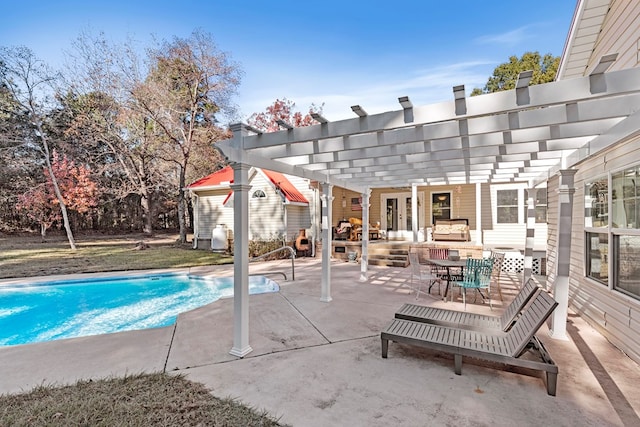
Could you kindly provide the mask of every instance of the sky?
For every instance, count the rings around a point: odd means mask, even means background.
[[[72,51],[72,43],[82,32],[103,33],[109,39],[119,43],[131,37],[142,45],[150,46],[153,39],[170,40],[175,37],[186,38],[198,28],[211,34],[220,51],[226,52],[244,73],[237,95],[233,100],[243,121],[253,113],[262,111],[276,100],[286,98],[296,103],[296,109],[306,113],[310,105],[322,106],[323,116],[332,121],[356,117],[349,107],[358,104],[369,114],[401,109],[397,98],[408,95],[415,106],[453,100],[452,86],[464,85],[468,95],[474,87],[483,87],[495,67],[513,55],[520,56],[529,50],[561,56],[577,0],[539,0],[535,2],[508,2],[504,0],[416,0],[394,1],[326,0],[321,2],[280,0],[276,2],[235,0],[208,0],[197,2],[126,0],[95,1],[91,0],[36,0],[26,3],[9,0],[0,0],[0,46],[27,46],[39,58],[55,67],[63,65],[65,52]]]

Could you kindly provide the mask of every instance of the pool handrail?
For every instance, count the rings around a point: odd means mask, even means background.
[[[295,257],[295,250],[290,246],[284,246],[282,247],[281,247],[261,255],[249,259],[249,262],[257,261],[258,260],[266,257],[275,253],[279,252],[283,250],[289,250],[291,254],[292,268],[292,280],[295,281],[295,267],[294,263]],[[286,279],[286,274],[285,276],[285,281]]]

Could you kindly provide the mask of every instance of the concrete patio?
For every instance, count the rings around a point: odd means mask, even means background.
[[[189,379],[206,384],[217,397],[231,396],[251,406],[264,410],[293,426],[485,425],[622,426],[640,425],[640,395],[636,390],[640,377],[639,367],[578,317],[570,313],[567,326],[569,341],[550,340],[546,325],[537,333],[559,366],[557,397],[548,396],[541,375],[523,375],[465,359],[461,377],[454,374],[452,357],[394,343],[390,344],[389,359],[380,358],[380,333],[403,303],[416,301],[408,286],[409,268],[371,267],[369,282],[359,282],[360,265],[339,261],[332,263],[332,302],[320,302],[321,260],[307,258],[296,260],[295,281],[285,281],[277,276],[270,276],[282,286],[279,293],[250,296],[250,341],[253,351],[242,360],[228,354],[233,344],[233,300],[227,298],[179,316],[176,326],[0,348],[0,393],[23,392],[41,384],[66,384],[81,378],[98,378],[143,372],[165,371],[185,374]],[[282,271],[290,277],[291,261],[250,264],[250,273]],[[421,296],[419,302],[462,310],[462,302],[442,302],[434,291],[432,296]],[[191,269],[192,274],[231,275],[231,266]],[[503,276],[503,292],[506,303],[514,296],[517,277]],[[468,303],[468,310],[489,313],[489,306]],[[492,314],[499,314],[504,304],[497,300]]]

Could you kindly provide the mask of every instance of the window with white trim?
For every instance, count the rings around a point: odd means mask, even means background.
[[[585,226],[586,240],[585,255],[586,275],[591,278],[629,296],[640,299],[640,164],[585,183]]]
[[[259,189],[258,189],[254,191],[252,195],[252,198],[256,199],[259,198],[265,198],[267,197],[265,192],[263,190]]]

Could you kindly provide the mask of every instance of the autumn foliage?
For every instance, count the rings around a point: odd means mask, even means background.
[[[294,127],[300,127],[309,126],[315,124],[315,120],[311,117],[311,113],[316,112],[321,113],[321,107],[317,107],[312,104],[309,109],[309,112],[305,115],[298,111],[294,111],[295,103],[285,98],[284,100],[277,99],[272,105],[268,106],[264,112],[255,113],[248,119],[248,123],[255,128],[265,132],[274,132],[282,129],[277,123],[278,120],[282,120],[290,125]]]
[[[85,214],[97,205],[98,188],[90,176],[90,170],[82,165],[76,165],[74,161],[64,156],[60,157],[56,151],[53,151],[52,168],[67,208],[80,214]],[[47,229],[62,219],[58,200],[54,193],[52,180],[46,167],[43,171],[45,182],[32,188],[26,193],[19,196],[17,208],[23,211],[32,220],[39,223],[43,238]]]

